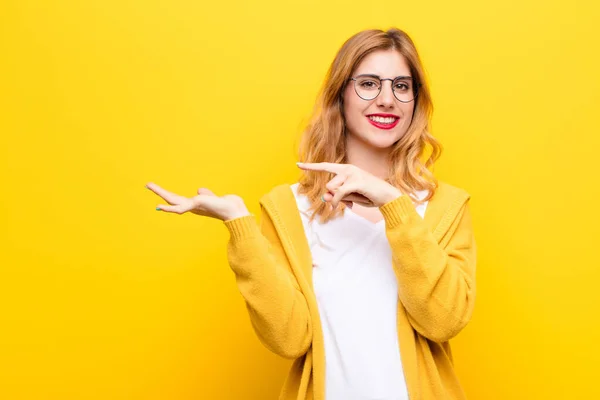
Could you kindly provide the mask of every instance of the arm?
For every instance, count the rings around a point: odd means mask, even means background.
[[[475,288],[476,245],[473,234],[470,210],[468,202],[464,204],[442,241],[446,245],[440,245],[416,211],[410,197],[403,195],[383,205],[380,209],[386,221],[386,234],[392,250],[393,264],[398,283],[399,297],[407,312],[409,320],[415,330],[428,339],[438,342],[445,342],[458,334],[465,326],[470,319],[474,308]]]
[[[262,343],[273,352],[286,358],[294,359],[307,352],[312,341],[312,326],[307,303],[292,272],[286,255],[271,219],[262,208],[260,230],[253,216],[246,216],[229,220],[224,222],[230,233],[230,238],[227,249],[229,263],[236,276],[237,285],[245,301],[253,327]]]

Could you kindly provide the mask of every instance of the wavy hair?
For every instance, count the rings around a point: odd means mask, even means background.
[[[419,204],[431,199],[439,183],[430,170],[441,154],[443,146],[428,132],[433,111],[433,106],[423,67],[413,41],[404,31],[394,28],[386,31],[373,29],[359,32],[348,39],[339,50],[330,66],[318,95],[312,115],[302,135],[299,148],[299,158],[301,162],[314,163],[323,162],[346,163],[346,128],[343,113],[343,96],[344,90],[356,68],[367,55],[380,50],[394,50],[399,52],[407,61],[418,91],[411,123],[405,134],[393,145],[390,154],[390,168],[388,182],[412,197],[415,202]],[[311,202],[312,219],[319,215],[321,222],[326,222],[342,213],[343,207],[333,209],[329,203],[323,203],[320,199],[325,184],[335,176],[331,173],[316,171],[305,171],[299,181],[299,193],[306,195]],[[421,199],[417,198],[416,191],[427,190],[427,196]]]

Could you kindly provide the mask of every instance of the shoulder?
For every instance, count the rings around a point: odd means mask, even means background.
[[[436,189],[433,195],[429,200],[428,204],[426,217],[432,222],[436,223],[442,220],[452,219],[461,212],[461,211],[468,202],[470,198],[470,194],[464,189],[446,182],[438,180]]]
[[[298,194],[298,188],[299,184],[292,184],[286,183],[275,186],[260,198],[261,211],[261,215],[266,215],[274,224],[279,232],[283,232],[291,237],[294,243],[304,237],[305,231],[304,225],[310,204],[306,196]]]
[[[438,180],[438,185],[431,200],[436,199],[437,201],[448,202],[461,201],[465,202],[470,198],[470,194],[463,188],[453,185],[447,182]]]
[[[282,183],[284,184],[279,184],[273,187],[259,199],[261,202],[266,201],[279,201],[283,199],[288,199],[293,198],[298,195],[298,183],[292,184],[286,183]]]
[[[283,183],[275,186],[260,198],[260,204],[268,204],[277,209],[298,209],[302,210],[307,209],[310,207],[309,199],[304,195],[298,192],[299,183]]]
[[[429,200],[425,201],[425,204],[432,202],[445,204],[446,203],[451,203],[455,201],[464,202],[470,198],[469,193],[465,189],[455,186],[443,181],[438,180],[433,196]],[[420,201],[425,199],[429,194],[431,190],[426,189],[422,190],[416,191],[409,196],[412,198]]]

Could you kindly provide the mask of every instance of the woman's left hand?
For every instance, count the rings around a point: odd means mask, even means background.
[[[368,207],[379,207],[395,199],[403,194],[400,190],[387,182],[351,164],[344,164],[321,162],[323,163],[297,163],[298,167],[303,170],[322,171],[333,173],[336,176],[326,184],[326,192],[321,199],[330,202],[335,209],[340,201],[351,207],[353,202]]]

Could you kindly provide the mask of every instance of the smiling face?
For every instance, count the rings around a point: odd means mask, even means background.
[[[365,100],[356,93],[354,80],[347,84],[343,94],[344,105],[343,110],[349,141],[380,150],[389,148],[405,134],[411,123],[415,101],[404,103],[397,99],[392,90],[392,82],[387,80],[382,82],[381,92],[374,100]],[[374,75],[384,79],[389,78],[393,79],[400,76],[408,77],[412,75],[405,58],[396,50],[378,50],[365,57],[353,73],[352,78],[361,75]],[[401,92],[407,88],[401,84],[412,85],[412,81],[398,81],[396,92],[401,99]],[[370,82],[365,82],[364,88],[369,91]]]

